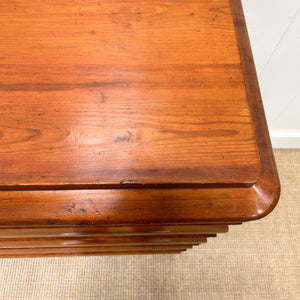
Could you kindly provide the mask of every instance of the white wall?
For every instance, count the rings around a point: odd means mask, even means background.
[[[300,148],[300,0],[242,0],[252,48],[256,65],[261,90],[271,137],[274,148]]]

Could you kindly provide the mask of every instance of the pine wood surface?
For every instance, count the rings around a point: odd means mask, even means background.
[[[227,224],[238,224],[263,217],[273,210],[279,198],[280,186],[270,141],[246,27],[240,0],[146,1],[82,1],[4,1],[0,3],[0,70],[0,256],[56,255],[109,254],[114,252],[110,247],[115,247],[115,253],[124,253],[126,247],[133,253],[171,253],[187,249],[178,245],[198,244],[220,232],[227,232]],[[175,247],[158,248],[154,246],[169,244]]]

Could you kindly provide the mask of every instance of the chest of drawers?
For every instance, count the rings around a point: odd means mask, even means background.
[[[280,188],[240,0],[144,1],[131,0],[125,1],[32,1],[1,1],[0,6],[1,22],[0,49],[0,256],[73,255],[156,253],[176,253],[205,242],[208,238],[227,231],[229,225],[257,219],[269,213],[278,201]]]

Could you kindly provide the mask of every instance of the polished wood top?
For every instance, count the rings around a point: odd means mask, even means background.
[[[261,163],[246,91],[234,24],[229,0],[153,1],[128,0],[76,1],[55,0],[49,1],[0,1],[1,27],[0,42],[0,190],[109,188],[154,187],[207,187],[226,186],[247,187],[255,183],[261,175]]]
[[[0,226],[6,228],[8,236],[18,227],[46,228],[36,232],[40,235],[57,226],[56,234],[63,233],[63,227],[77,227],[71,233],[80,233],[80,228],[87,226],[136,228],[142,224],[163,226],[167,225],[231,224],[262,218],[273,210],[280,196],[280,186],[241,4],[241,0],[200,0],[184,3],[180,1],[160,2],[151,10],[150,2],[101,1],[97,8],[94,1],[4,1],[0,2],[1,21],[0,44],[0,115]]]

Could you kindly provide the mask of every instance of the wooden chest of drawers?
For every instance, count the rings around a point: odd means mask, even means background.
[[[274,160],[240,0],[142,1],[104,1],[24,0],[26,1],[1,1],[0,65],[0,256],[69,255],[119,254],[130,253],[176,253],[205,242],[207,238],[227,231],[229,225],[262,218],[273,209],[279,199],[280,187]]]

